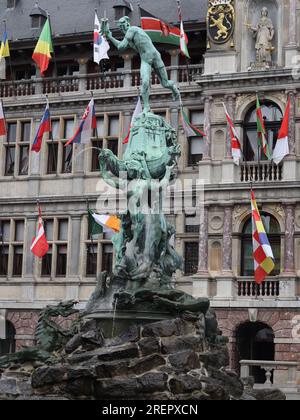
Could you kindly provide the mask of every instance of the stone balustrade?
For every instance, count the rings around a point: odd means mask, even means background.
[[[268,297],[272,298],[280,296],[280,283],[279,279],[269,279],[260,285],[256,284],[255,280],[252,278],[241,279],[240,277],[237,282],[237,294],[239,297],[243,297],[247,298],[252,297]]]
[[[251,368],[256,367],[260,368],[266,372],[266,380],[263,386],[267,388],[273,387],[274,385],[278,385],[275,380],[272,384],[272,372],[279,370],[287,370],[287,380],[285,384],[280,384],[286,387],[293,387],[297,388],[297,370],[298,362],[273,361],[268,361],[246,360],[240,360],[241,370],[241,380],[245,379],[251,376]]]
[[[240,178],[241,182],[250,182],[252,179],[252,182],[268,182],[283,181],[283,165],[276,165],[272,162],[267,162],[253,162],[243,163],[241,166]]]
[[[128,89],[140,86],[141,80],[139,70],[112,72],[89,74],[78,74],[71,76],[56,77],[43,79],[37,78],[29,80],[11,81],[0,82],[0,97],[5,98],[27,96],[31,96],[39,94],[53,94],[94,90],[121,89]],[[180,83],[190,83],[195,75],[201,75],[203,71],[203,65],[192,65],[188,66],[167,67],[168,76]],[[151,81],[152,85],[159,85],[160,81],[156,74],[153,72]]]

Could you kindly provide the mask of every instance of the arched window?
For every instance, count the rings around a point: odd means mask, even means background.
[[[259,145],[257,130],[257,122],[256,105],[253,105],[246,116],[244,124],[244,154],[246,161],[260,161],[267,160]],[[262,114],[265,122],[266,132],[267,132],[266,137],[271,151],[274,150],[277,140],[279,131],[282,121],[283,115],[281,109],[274,103],[270,101],[261,101]]]
[[[12,323],[8,321],[6,321],[6,339],[0,339],[0,356],[7,355],[5,354],[15,353],[16,349],[15,340],[15,336],[16,332],[14,327]]]
[[[271,215],[267,213],[261,213],[263,223],[271,245],[275,259],[275,268],[269,276],[276,276],[280,274],[281,260],[281,231],[280,226],[277,220]],[[253,244],[252,227],[252,216],[246,222],[242,234],[242,252],[241,271],[241,275],[246,277],[250,277],[254,276]]]

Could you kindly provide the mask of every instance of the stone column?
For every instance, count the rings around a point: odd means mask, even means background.
[[[208,275],[208,217],[209,211],[208,207],[205,207],[200,217],[200,221],[199,242],[199,262],[198,275]]]
[[[285,263],[284,274],[295,274],[295,248],[294,244],[295,230],[295,204],[288,204],[284,206],[286,223],[285,236],[285,257],[284,259]]]
[[[289,68],[293,67],[293,63],[294,57],[295,57],[299,54],[298,50],[297,37],[297,0],[290,0],[289,3],[289,19],[288,26],[289,24],[288,33],[288,43],[285,48],[285,65],[288,69]]]
[[[131,76],[132,66],[132,60],[133,56],[130,54],[126,54],[122,56],[122,57],[124,61],[124,74],[125,72],[124,81],[124,88],[130,89],[132,85],[131,79],[132,75]]]
[[[80,242],[81,234],[81,216],[72,216],[72,231],[71,250],[70,273],[70,277],[74,277],[79,278],[80,254],[80,250],[81,240]]]
[[[235,99],[235,95],[229,95],[225,97],[225,98],[227,110],[229,114],[233,121],[235,120],[235,105],[236,107]],[[231,139],[229,127],[227,128],[227,132],[226,139],[227,137],[226,145],[225,158],[232,158],[232,152]]]
[[[290,0],[289,19],[289,41],[288,45],[291,46],[297,46],[297,0]]]
[[[79,74],[82,78],[79,79],[79,91],[83,92],[87,90],[87,79],[86,77],[88,71],[87,72],[87,67],[88,59],[86,58],[81,58],[78,60],[79,66]],[[85,77],[83,77],[81,76],[85,76]]]
[[[211,115],[213,99],[212,97],[206,97],[204,100],[204,131],[206,135],[205,139],[207,146],[203,157],[205,161],[206,160],[210,160],[211,158]]]
[[[172,66],[171,75],[171,80],[172,80],[177,83],[178,81],[178,73],[179,59],[178,50],[174,49],[169,52],[171,57],[171,68]]]
[[[227,273],[228,274],[232,273],[232,227],[233,211],[233,207],[227,205],[224,209],[224,217],[223,240],[223,258],[222,269],[223,273]]]
[[[295,128],[296,108],[296,97],[297,91],[288,91],[287,94],[289,95],[291,102],[290,118],[289,127],[289,142],[290,154],[294,156],[295,156]]]

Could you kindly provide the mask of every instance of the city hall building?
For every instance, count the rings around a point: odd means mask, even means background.
[[[276,361],[279,374],[284,378],[288,367],[295,383],[295,365],[286,362],[298,362],[298,382],[300,378],[300,52],[300,0],[182,0],[181,5],[191,58],[188,65],[175,46],[157,43],[171,79],[178,83],[184,108],[192,123],[206,133],[206,138],[186,137],[181,124],[179,103],[173,102],[170,92],[162,87],[154,74],[152,80],[151,103],[153,112],[163,116],[178,131],[182,154],[179,163],[179,179],[204,179],[204,216],[198,222],[197,213],[172,214],[168,217],[177,229],[175,247],[184,259],[184,267],[174,278],[175,285],[196,297],[209,297],[218,317],[222,331],[229,339],[232,367],[238,370],[240,359]],[[6,114],[8,133],[0,142],[0,354],[32,345],[39,311],[47,305],[70,299],[78,299],[83,308],[94,289],[97,275],[105,270],[111,271],[114,259],[111,237],[105,233],[92,243],[88,234],[87,200],[94,210],[104,190],[98,163],[99,148],[109,148],[121,159],[124,150],[123,139],[127,135],[140,87],[139,58],[132,49],[119,54],[112,46],[109,60],[102,61],[100,67],[93,62],[93,32],[95,7],[100,18],[106,14],[115,37],[122,39],[116,21],[127,14],[136,26],[140,21],[139,3],[144,10],[170,24],[179,25],[176,1],[170,0],[155,2],[148,0],[58,1],[0,0],[0,19],[6,21],[11,57],[6,59],[6,80],[0,81],[0,94]],[[251,179],[276,261],[276,269],[260,287],[255,284],[254,278],[250,194]],[[289,132],[290,155],[277,166],[263,156],[257,148],[256,103],[257,94],[262,105],[269,147],[275,147],[288,97],[291,101]],[[84,154],[78,145],[63,147],[73,134],[91,97],[92,90],[96,105],[98,137],[92,138]],[[34,48],[47,17],[50,13],[55,54],[45,77],[41,77],[31,58]],[[43,260],[36,259],[29,249],[37,227],[37,198],[41,203],[50,250]],[[40,154],[30,151],[46,102],[46,94],[50,104],[54,140],[45,139]],[[231,143],[223,103],[233,119],[243,148],[244,158],[240,166],[234,164],[231,154]],[[253,370],[256,381],[261,382],[261,369]],[[193,195],[198,192],[192,189],[188,193]]]

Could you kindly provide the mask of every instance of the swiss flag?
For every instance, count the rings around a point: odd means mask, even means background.
[[[31,251],[35,256],[39,258],[43,258],[47,253],[49,249],[49,245],[47,241],[43,223],[40,206],[39,209],[38,231],[37,236],[33,239],[31,249]]]

